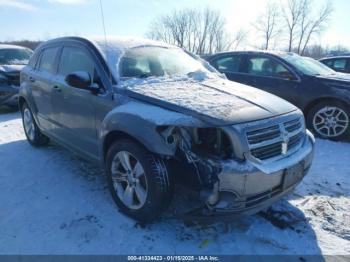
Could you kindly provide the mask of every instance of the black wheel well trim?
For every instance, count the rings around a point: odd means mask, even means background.
[[[129,139],[141,146],[149,151],[151,150],[143,143],[138,139],[131,135],[123,131],[117,130],[113,130],[115,131],[111,131],[104,137],[103,142],[102,152],[103,154],[103,162],[105,162],[108,151],[110,147],[116,140],[123,139]]]
[[[19,109],[21,110],[24,103],[27,103],[26,99],[22,96],[19,96],[18,101]]]
[[[350,106],[350,103],[345,101],[346,100],[336,97],[322,97],[315,99],[310,102],[304,107],[303,112],[306,118],[307,116],[307,115],[311,109],[312,108],[316,105],[320,103],[330,101],[335,102],[339,102],[348,106]]]

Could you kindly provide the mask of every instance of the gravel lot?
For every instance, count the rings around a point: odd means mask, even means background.
[[[175,216],[176,204],[172,206],[159,221],[144,227],[139,226],[132,220],[118,212],[108,192],[102,171],[78,159],[66,150],[54,145],[39,149],[31,147],[25,140],[19,113],[2,110],[0,117],[0,254],[194,254],[350,254],[350,143],[339,143],[321,140],[317,140],[315,160],[309,174],[289,198],[277,202],[269,212],[235,220],[230,223],[220,223],[204,226],[187,227]],[[176,203],[187,202],[182,199],[175,199]]]

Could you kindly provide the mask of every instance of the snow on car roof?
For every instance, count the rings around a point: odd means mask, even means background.
[[[158,41],[143,38],[121,37],[116,37],[111,36],[106,38],[102,37],[83,37],[87,40],[93,43],[98,47],[103,48],[111,48],[116,49],[121,51],[125,51],[127,49],[144,46],[157,46],[173,48],[176,46],[171,45]]]

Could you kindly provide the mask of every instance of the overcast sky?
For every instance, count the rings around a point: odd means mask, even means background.
[[[34,40],[44,40],[58,36],[73,35],[103,35],[99,0],[0,0],[0,41],[29,39]],[[202,8],[209,6],[222,12],[227,21],[227,29],[233,33],[241,28],[251,31],[248,42],[256,44],[258,39],[251,26],[263,9],[267,0],[102,0],[105,17],[106,30],[108,35],[121,35],[143,37],[147,31],[152,20],[159,15],[167,13],[176,8]],[[329,29],[316,41],[325,45],[342,45],[350,48],[350,0],[332,0],[334,11]],[[314,0],[315,7],[326,3],[322,0]]]

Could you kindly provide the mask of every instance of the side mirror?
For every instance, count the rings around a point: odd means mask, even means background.
[[[71,86],[76,88],[85,89],[90,89],[90,88],[92,85],[92,80],[90,74],[87,72],[81,71],[77,71],[67,75],[65,79],[66,83]]]
[[[293,81],[291,80],[296,80],[295,76],[289,72],[287,71],[281,71],[283,72],[279,72],[278,75],[283,78],[287,80]]]

